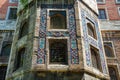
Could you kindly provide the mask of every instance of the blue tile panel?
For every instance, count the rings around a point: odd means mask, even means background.
[[[90,66],[88,67],[92,66],[90,52],[90,45],[91,45],[97,48],[99,51],[100,58],[103,72],[105,74],[107,74],[107,70],[106,66],[105,57],[103,51],[102,42],[100,32],[98,25],[98,23],[96,19],[86,11],[85,10],[81,10],[82,25],[83,33],[84,46],[85,50],[86,58],[86,62],[87,66]],[[88,19],[92,22],[94,23],[96,31],[97,39],[94,39],[88,35],[87,30],[87,26],[86,22],[87,24],[87,19]]]
[[[63,8],[64,7],[60,7],[58,6],[59,9],[66,9],[67,7],[68,11],[68,15],[67,13],[68,17],[68,24],[67,22],[68,26],[67,31],[48,31],[46,30],[47,26],[47,9],[49,9],[48,5],[47,7],[46,5],[46,9],[44,5],[44,8],[41,9],[40,22],[41,20],[40,24],[39,39],[40,37],[39,41],[39,45],[38,54],[37,63],[40,64],[46,64],[46,46],[45,48],[46,42],[46,37],[61,37],[65,38],[63,37],[68,37],[70,42],[67,43],[70,44],[70,47],[68,47],[70,51],[69,50],[70,56],[70,58],[69,58],[71,62],[71,64],[78,64],[79,62],[78,49],[77,51],[78,47],[77,49],[76,35],[76,31],[75,18],[75,14],[74,16],[75,12],[73,6],[67,6]],[[54,8],[53,6],[52,8]],[[55,8],[57,8],[56,6]]]
[[[47,10],[46,9],[42,9],[41,11],[40,20],[41,21],[40,24],[39,37],[40,37],[39,40],[39,46],[37,58],[37,63],[42,64],[46,63],[45,62],[45,52],[46,54],[45,50],[46,52],[45,45],[46,40],[45,42],[46,38],[46,29],[47,19],[47,15],[46,17]]]

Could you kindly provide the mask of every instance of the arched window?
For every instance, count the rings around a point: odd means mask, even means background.
[[[110,46],[106,45],[104,45],[105,53],[107,57],[114,57],[113,50]]]
[[[17,59],[15,60],[17,60],[15,64],[16,64],[16,69],[23,66],[23,62],[25,53],[25,48],[23,48],[19,50],[17,54]]]
[[[28,22],[26,22],[21,26],[19,34],[19,39],[26,35],[27,35],[28,31]]]
[[[116,70],[114,68],[110,67],[108,67],[109,70],[110,80],[119,80],[117,79]]]
[[[6,45],[2,47],[2,51],[1,52],[2,54],[0,55],[5,56],[9,56],[10,54],[11,48],[11,44],[6,44]]]
[[[101,68],[100,59],[99,55],[99,51],[95,48],[91,46],[90,45],[91,56],[92,66],[95,68],[100,70]]]
[[[66,29],[66,12],[64,11],[50,11],[50,29]]]
[[[87,23],[88,32],[88,36],[89,35],[96,39],[97,38],[96,35],[96,31],[94,27],[91,23]]]
[[[50,50],[50,55],[49,58],[50,58],[50,63],[57,64],[58,63],[66,64],[67,63],[67,40],[64,40],[62,41],[62,40],[58,40],[56,39],[56,40],[50,40],[50,44],[49,47],[50,49],[49,50]],[[63,42],[64,41],[64,42]]]

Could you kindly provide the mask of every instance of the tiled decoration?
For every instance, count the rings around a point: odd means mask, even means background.
[[[51,5],[53,6],[47,5],[49,6],[45,5],[47,6],[42,5],[40,19],[41,23],[40,21],[40,25],[39,38],[40,38],[39,41],[39,45],[38,54],[37,63],[40,64],[46,64],[46,49],[45,44],[46,46],[46,37],[61,37],[65,38],[63,37],[68,37],[70,42],[67,43],[71,46],[69,47],[68,47],[70,51],[69,50],[70,55],[69,59],[71,62],[71,64],[78,64],[79,62],[78,50],[77,46],[76,37],[76,29],[75,18],[75,14],[74,16],[75,12],[73,6],[74,5],[62,6],[58,5],[57,7],[57,5],[55,6]],[[51,8],[56,9],[56,8],[59,9],[66,9],[67,7],[68,11],[68,15],[67,13],[68,16],[67,31],[58,31],[60,30],[56,31],[47,31],[47,9],[53,9]]]
[[[86,62],[87,66],[90,66],[88,67],[92,66],[91,60],[90,57],[91,59],[90,54],[91,56],[90,51],[90,47],[89,49],[90,46],[88,45],[91,45],[95,47],[99,50],[100,58],[102,67],[103,73],[107,74],[107,72],[105,58],[103,51],[102,42],[100,32],[98,25],[98,24],[97,20],[92,17],[87,11],[83,10],[81,10],[82,25],[83,33],[84,46],[85,50],[86,58]],[[97,39],[94,39],[88,35],[87,30],[87,23],[86,25],[87,21],[87,18],[94,23],[96,31]]]
[[[45,64],[46,52],[46,47],[45,49],[46,41],[46,35],[48,34],[46,34],[47,20],[47,9],[41,9],[40,22],[40,27],[39,34],[40,40],[39,38],[39,43],[38,56],[37,55],[38,59],[37,57],[37,63],[41,64]]]

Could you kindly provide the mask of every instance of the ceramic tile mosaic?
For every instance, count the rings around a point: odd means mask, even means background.
[[[44,64],[45,62],[45,53],[46,55],[45,50],[46,50],[45,47],[46,34],[46,30],[47,18],[47,14],[46,16],[47,12],[47,9],[42,9],[41,12],[40,19],[41,23],[40,21],[40,26],[39,37],[40,37],[39,41],[39,45],[38,54],[37,63],[40,64]]]
[[[40,64],[45,64],[46,57],[44,56],[46,56],[46,52],[45,49],[46,51],[45,45],[46,45],[45,41],[46,43],[46,38],[49,37],[64,37],[62,38],[67,37],[69,37],[70,41],[69,39],[70,48],[69,51],[70,49],[70,58],[71,64],[78,64],[79,62],[78,49],[77,51],[78,47],[77,49],[76,34],[76,29],[75,18],[75,14],[74,16],[75,12],[73,6],[70,5],[66,6],[62,7],[64,6],[49,6],[51,5],[46,6],[42,5],[40,20],[41,20],[40,25],[39,37],[40,37],[39,43],[38,56],[37,63]],[[68,21],[69,20],[67,24],[68,24],[68,28],[67,31],[46,31],[47,25],[47,9],[51,8],[49,9],[53,8],[66,9],[67,7],[68,11],[68,15],[67,13],[68,17]]]
[[[103,51],[102,42],[100,32],[98,25],[98,21],[97,23],[96,19],[93,18],[92,15],[90,15],[87,11],[83,10],[81,10],[82,25],[83,30],[83,34],[84,38],[83,37],[84,41],[84,45],[86,57],[86,63],[89,67],[90,66],[92,65],[90,57],[91,56],[89,46],[91,45],[97,48],[99,51],[101,62],[102,68],[104,73],[107,74],[107,70],[106,66],[105,57]],[[95,24],[95,28],[97,33],[96,32],[97,38],[97,40],[94,39],[90,37],[89,36],[87,32],[87,23],[86,25],[87,21],[87,18]]]

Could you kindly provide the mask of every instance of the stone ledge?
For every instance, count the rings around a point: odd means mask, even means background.
[[[120,30],[120,21],[115,21],[103,20],[99,20],[100,24],[101,31],[102,30]]]

